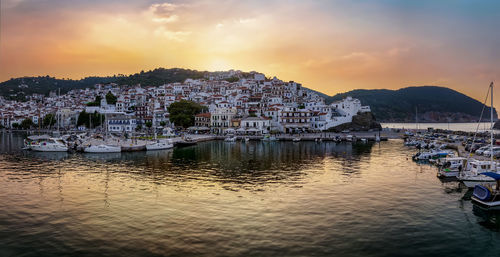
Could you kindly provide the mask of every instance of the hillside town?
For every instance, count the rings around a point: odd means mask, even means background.
[[[203,112],[196,114],[193,124],[186,129],[193,133],[202,133],[225,134],[230,132],[245,135],[259,135],[271,133],[292,133],[321,132],[345,123],[351,122],[353,117],[359,113],[370,112],[370,106],[363,106],[359,100],[349,97],[327,105],[321,96],[293,81],[285,82],[276,78],[268,79],[264,74],[252,72],[243,76],[241,71],[230,70],[226,72],[210,73],[202,79],[187,79],[182,83],[172,83],[159,86],[137,85],[97,84],[92,88],[72,90],[64,94],[52,92],[47,96],[39,94],[28,96],[25,102],[4,99],[0,97],[0,126],[6,128],[20,128],[23,121],[29,120],[33,128],[42,128],[44,117],[50,114],[55,117],[55,122],[49,127],[65,130],[87,130],[93,128],[78,123],[79,115],[83,112],[90,114],[104,114],[106,130],[110,132],[125,133],[140,131],[148,127],[158,130],[179,127],[170,120],[169,105],[183,100],[193,102],[205,107]],[[109,95],[113,100],[109,102]]]

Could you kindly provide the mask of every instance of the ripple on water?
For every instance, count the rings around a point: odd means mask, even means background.
[[[435,178],[435,167],[414,164],[401,141],[390,141],[379,144],[344,144],[303,142],[296,144],[284,142],[272,143],[251,142],[247,144],[216,142],[201,143],[197,146],[164,151],[105,155],[77,154],[45,155],[41,153],[14,152],[0,155],[0,256],[59,256],[63,255],[84,256],[204,255],[241,256],[333,256],[426,256],[438,254],[442,256],[492,254],[499,250],[497,214],[473,212],[471,202],[460,200],[465,191],[457,182],[444,183]]]

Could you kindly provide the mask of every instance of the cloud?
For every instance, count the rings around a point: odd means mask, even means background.
[[[152,4],[149,9],[156,15],[160,17],[169,17],[173,11],[177,8],[177,5],[170,3],[163,3],[159,4]]]
[[[168,17],[154,18],[152,20],[157,23],[170,23],[175,22],[179,20],[179,17],[176,15],[172,15]]]
[[[160,27],[154,31],[154,34],[157,36],[163,37],[168,39],[170,40],[174,40],[180,42],[181,42],[185,41],[187,36],[191,35],[192,32],[190,31],[171,31],[164,27]]]

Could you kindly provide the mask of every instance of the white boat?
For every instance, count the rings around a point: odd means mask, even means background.
[[[250,140],[248,139],[250,138],[246,137],[242,139],[243,142],[247,142]]]
[[[361,140],[360,138],[361,142],[365,143],[369,141],[365,138],[361,138]]]
[[[121,148],[120,146],[116,146],[101,144],[97,145],[91,145],[84,148],[84,152],[89,153],[116,153],[121,152]]]
[[[488,172],[480,174],[482,175],[490,177],[495,180],[496,187],[494,189],[490,186],[478,185],[475,186],[471,199],[474,204],[477,204],[487,208],[495,208],[495,209],[500,207],[500,174],[491,172]]]
[[[420,152],[416,154],[412,157],[413,160],[418,161],[428,161],[432,159],[435,159],[444,158],[452,154],[452,152],[451,151],[443,150],[429,150],[431,151],[421,152]]]
[[[146,149],[147,151],[158,150],[163,150],[173,148],[174,146],[171,140],[156,140],[158,141],[148,144],[146,144]]]
[[[459,175],[459,179],[469,188],[473,188],[478,185],[491,185],[496,183],[496,179],[491,176],[486,176],[482,173],[500,174],[500,166],[494,159],[493,154],[490,154],[490,161],[474,161],[469,165],[467,165],[467,169]],[[494,140],[493,131],[493,82],[489,85],[491,105],[490,112],[491,119],[490,140],[490,152],[493,152],[494,147],[493,144]]]
[[[297,137],[295,137],[291,140],[294,142],[300,142],[301,140],[301,138]]]
[[[495,183],[495,179],[481,174],[482,173],[491,171],[495,173],[499,173],[499,169],[500,167],[497,162],[486,161],[482,161],[474,160],[475,161],[470,161],[470,165],[467,165],[467,169],[466,169],[458,176],[459,180],[463,182],[468,188],[473,188],[477,185],[491,185]]]
[[[227,137],[223,140],[226,142],[236,142],[236,139],[238,139],[234,136],[230,137]]]
[[[48,139],[42,140],[37,143],[34,143],[30,145],[30,149],[34,151],[45,152],[67,152],[68,148],[65,143],[62,139],[54,138],[50,138]]]
[[[453,157],[449,158],[445,158],[441,159],[443,163],[442,167],[440,167],[438,173],[438,177],[458,177],[460,172],[466,167],[467,159],[468,158],[460,157]]]

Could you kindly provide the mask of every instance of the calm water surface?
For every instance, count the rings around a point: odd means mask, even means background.
[[[380,125],[384,128],[411,129],[409,130],[418,129],[426,129],[430,128],[437,129],[457,131],[474,132],[477,130],[479,132],[489,131],[491,127],[491,122],[483,122],[479,123],[475,122],[476,123],[417,123],[419,124],[413,123],[383,123]],[[495,130],[495,133],[500,133],[500,130]]]
[[[3,133],[0,137],[0,256],[270,256],[498,256],[500,251],[499,214],[474,209],[470,201],[461,199],[466,192],[457,182],[444,183],[436,178],[436,168],[426,165],[419,165],[411,161],[411,152],[398,140],[373,144],[345,144],[304,142],[248,143],[205,142],[196,146],[165,151],[95,155],[87,154],[20,152],[23,135]]]

